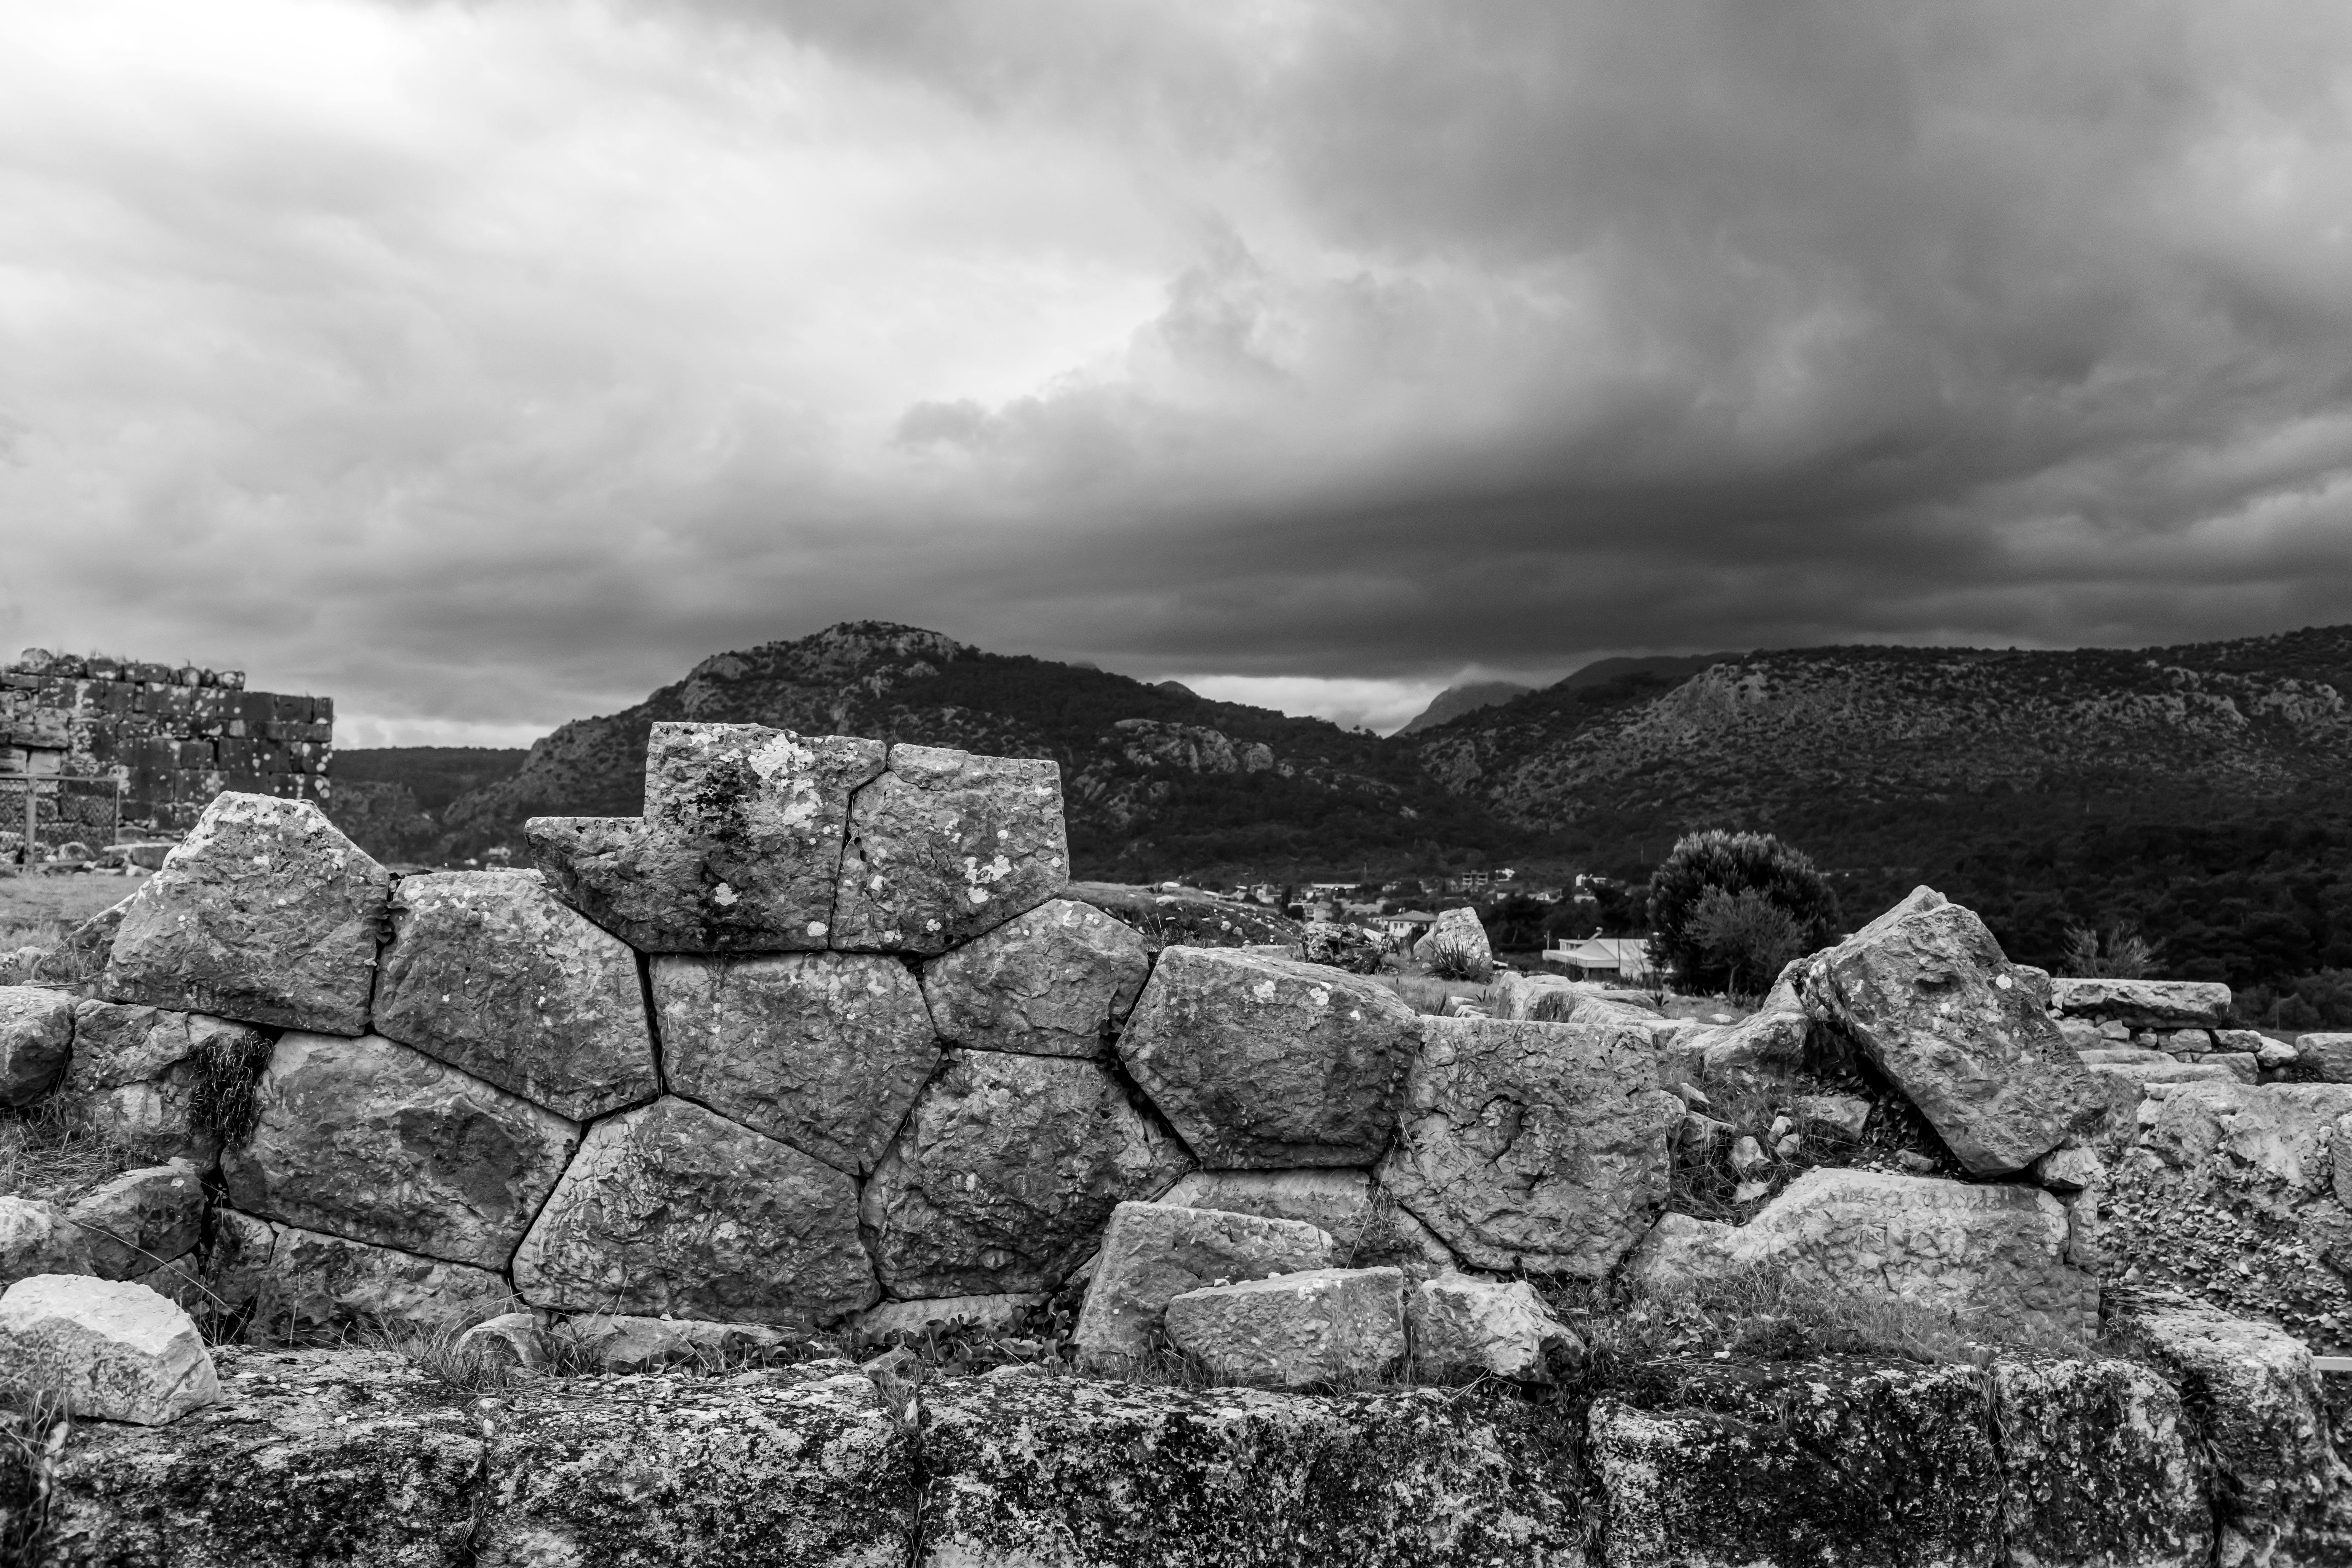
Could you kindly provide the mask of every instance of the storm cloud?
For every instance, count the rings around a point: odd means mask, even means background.
[[[1112,6],[1087,0],[949,0],[925,5],[91,3],[12,10],[0,36],[0,636],[250,668],[261,683],[337,693],[345,740],[516,739],[631,700],[706,653],[866,616],[1391,725],[1454,676],[1546,677],[1601,653],[1884,640],[2041,645],[2185,641],[2346,619],[2352,569],[2352,11],[2329,0],[2075,6],[1918,0],[1349,0]]]

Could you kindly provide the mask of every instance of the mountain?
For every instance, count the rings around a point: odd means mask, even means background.
[[[1446,689],[1433,699],[1424,710],[1393,733],[1405,736],[1427,730],[1485,707],[1499,704],[1535,689],[1514,682],[1496,681],[1459,685]]]
[[[1744,657],[1732,652],[1686,656],[1626,657],[1602,658],[1580,668],[1557,684],[1560,688],[1576,689],[1604,684],[1633,675],[1681,679],[1696,674],[1716,664]]]

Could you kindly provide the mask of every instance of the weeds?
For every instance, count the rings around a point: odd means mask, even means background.
[[[127,1168],[123,1152],[69,1120],[54,1096],[21,1111],[0,1112],[0,1195],[66,1198],[86,1190]]]
[[[1492,977],[1493,963],[1459,946],[1441,943],[1435,947],[1428,961],[1429,973],[1434,979],[1485,984]]]
[[[72,1425],[62,1390],[55,1385],[17,1382],[0,1385],[0,1564],[30,1563],[38,1559],[46,1532],[47,1506],[54,1468],[71,1436]]]

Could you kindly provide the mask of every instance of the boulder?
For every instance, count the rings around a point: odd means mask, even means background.
[[[1420,1375],[1454,1383],[1493,1375],[1523,1383],[1549,1384],[1554,1357],[1580,1355],[1583,1346],[1525,1280],[1496,1281],[1452,1273],[1423,1281],[1405,1293],[1404,1302]]]
[[[625,944],[558,901],[537,876],[498,871],[456,871],[404,877],[390,900],[393,938],[382,953],[372,1010],[375,1031],[576,1121],[652,1099],[660,1089],[635,955]]]
[[[2232,997],[2230,988],[2221,983],[2066,977],[2050,982],[2050,1005],[2062,1015],[2157,1028],[2218,1028],[2229,1026]]]
[[[642,818],[531,818],[524,831],[531,858],[567,902],[638,950],[656,952],[817,951],[828,945],[852,795],[881,773],[887,749],[881,742],[835,736],[809,737],[757,724],[653,723],[647,740],[645,805]]]
[[[231,792],[215,796],[185,839],[135,894],[117,932],[99,990],[108,1001],[154,1005],[323,1034],[356,1036],[366,1032],[377,945],[386,913],[390,874],[346,837],[311,802]]]
[[[1400,1271],[1391,1268],[1362,1269],[1318,1268],[1196,1289],[1177,1295],[1166,1304],[1166,1331],[1171,1344],[1205,1363],[1222,1381],[1295,1389],[1316,1385],[1357,1385],[1388,1375],[1407,1352]]]
[[[17,1280],[0,1296],[0,1364],[29,1387],[57,1389],[74,1416],[163,1426],[220,1397],[215,1365],[194,1324],[184,1310],[144,1286],[83,1276],[45,1275]]]
[[[1360,926],[1336,921],[1311,921],[1305,922],[1297,956],[1306,962],[1338,968],[1351,973],[1370,974],[1380,972],[1384,952],[1380,939]]]
[[[363,1331],[446,1335],[518,1306],[514,1289],[503,1274],[268,1221],[225,1207],[215,1207],[203,1272],[206,1309],[242,1321],[256,1340],[280,1342]]]
[[[1853,1169],[1816,1168],[1797,1178],[1743,1226],[1674,1215],[1663,1216],[1628,1265],[1627,1279],[1651,1293],[1669,1297],[1762,1268],[1780,1273],[1798,1290],[1908,1305],[1954,1319],[1958,1328],[1990,1335],[2085,1343],[2096,1328],[2097,1278],[2067,1263],[2067,1212],[2054,1196],[2027,1187],[1970,1184]]]
[[[904,1301],[883,1301],[867,1310],[857,1321],[856,1337],[866,1342],[881,1342],[898,1336],[922,1337],[935,1332],[942,1335],[967,1330],[1001,1335],[1015,1332],[1048,1298],[1038,1292],[1013,1292]]]
[[[26,1278],[49,1274],[83,1274],[91,1271],[87,1244],[79,1227],[66,1224],[51,1201],[0,1194],[0,1287]]]
[[[1049,761],[982,756],[928,746],[896,744],[889,749],[887,770],[858,791],[851,807],[848,847],[842,861],[834,917],[833,946],[843,949],[936,954],[978,936],[1056,896],[1069,880],[1058,765]]]
[[[787,1359],[803,1342],[782,1330],[761,1324],[609,1314],[588,1314],[571,1318],[557,1324],[547,1336],[555,1356],[571,1367],[619,1374],[639,1373],[671,1367],[690,1367],[708,1373],[730,1371],[776,1359]]]
[[[75,1051],[55,1096],[56,1107],[67,1122],[142,1166],[184,1158],[208,1169],[217,1157],[223,1130],[234,1131],[271,1048],[268,1037],[247,1025],[156,1007],[84,1001],[75,1007]]]
[[[1444,961],[1459,969],[1461,978],[1484,981],[1493,971],[1493,954],[1486,933],[1474,909],[1455,908],[1439,911],[1433,925],[1417,942],[1413,955],[1423,963],[1436,968]]]
[[[107,1279],[128,1279],[144,1276],[192,1251],[200,1241],[206,1199],[198,1170],[187,1163],[173,1163],[122,1172],[77,1198],[62,1215],[66,1224],[78,1230],[92,1272]]]
[[[649,966],[671,1090],[854,1175],[870,1172],[940,1058],[921,989],[904,965],[891,957],[826,952],[713,958],[664,955]]]
[[[75,998],[65,993],[46,987],[0,984],[0,1107],[27,1107],[47,1093],[63,1072],[70,1051]]]
[[[1810,1016],[1843,1029],[1931,1123],[1955,1156],[1974,1175],[2020,1171],[2095,1115],[2097,1100],[2077,1058],[2039,999],[2036,983],[2010,962],[1976,914],[1923,888],[1846,942],[1812,956],[1804,971],[1803,1003]]]
[[[1631,1028],[1464,1018],[1425,1021],[1426,1040],[1407,1080],[1397,1142],[1381,1175],[1383,1186],[1465,1260],[1478,1268],[1603,1278],[1645,1231],[1666,1194],[1671,1165],[1670,1136],[1684,1114],[1681,1100],[1654,1087],[1657,1068],[1645,1036]]]
[[[1099,910],[1137,932],[1153,955],[1168,946],[1237,948],[1263,944],[1278,946],[1293,956],[1303,941],[1303,926],[1276,910],[1260,904],[1218,897],[1197,889],[1075,881],[1065,887],[1061,895]]]
[[[2352,1033],[2306,1033],[2298,1036],[2294,1043],[2298,1063],[2323,1081],[2334,1083],[2352,1083]]]
[[[1161,1203],[1127,1202],[1118,1205],[1104,1233],[1073,1339],[1082,1363],[1111,1368],[1150,1352],[1169,1302],[1177,1296],[1207,1286],[1331,1267],[1335,1261],[1333,1237],[1309,1223]]]
[[[1096,1062],[955,1049],[925,1089],[862,1194],[861,1211],[882,1280],[900,1299],[1043,1290],[1059,1285],[1120,1201],[1157,1197],[1191,1164],[1182,1149],[1129,1103],[1108,1070]]]
[[[238,1209],[286,1224],[484,1268],[503,1268],[556,1184],[580,1139],[579,1125],[403,1045],[373,1035],[356,1039],[289,1032],[278,1040],[256,1095],[257,1113],[248,1139],[224,1152],[223,1172],[229,1199]]]
[[[1304,1222],[1326,1231],[1338,1249],[1333,1263],[1341,1263],[1363,1241],[1374,1214],[1370,1173],[1361,1170],[1311,1168],[1282,1171],[1197,1170],[1184,1176],[1158,1201],[1163,1204]]]
[[[683,1099],[665,1098],[594,1124],[514,1258],[515,1285],[532,1306],[573,1312],[623,1312],[799,1326],[833,1321],[870,1305],[878,1295],[868,1257],[859,1239],[856,1185],[847,1174]]]
[[[1395,1127],[1397,1092],[1426,1020],[1378,982],[1312,964],[1218,949],[1171,948],[1163,952],[1118,1043],[1119,1057],[1139,1086],[1206,1164],[1251,1168],[1367,1164],[1378,1158]]]
[[[966,1047],[1055,1056],[1093,1057],[1106,1054],[1110,1036],[1129,1016],[1150,972],[1150,956],[1141,936],[1097,909],[1068,899],[1053,899],[925,964],[921,990],[940,1037]]]

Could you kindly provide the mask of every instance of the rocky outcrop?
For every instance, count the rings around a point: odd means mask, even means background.
[[[1181,1294],[1207,1286],[1303,1270],[1328,1268],[1335,1261],[1333,1237],[1311,1224],[1165,1203],[1127,1202],[1117,1205],[1105,1230],[1073,1339],[1083,1362],[1110,1368],[1151,1350],[1169,1302]]]
[[[1095,1062],[957,1049],[928,1085],[861,1195],[862,1214],[882,1279],[894,1297],[959,1296],[1041,1289],[1057,1286],[1122,1200],[1156,1198],[1191,1164],[1183,1151],[1129,1103],[1108,1070]]]
[[[404,877],[390,900],[393,938],[382,952],[373,1006],[375,1031],[572,1120],[583,1121],[653,1098],[659,1089],[635,955],[625,944],[558,901],[537,877],[516,873],[457,871]]]
[[[1312,1168],[1297,1170],[1254,1171],[1220,1170],[1196,1171],[1185,1175],[1158,1201],[1164,1204],[1303,1222],[1327,1232],[1339,1251],[1333,1262],[1343,1262],[1364,1239],[1374,1216],[1370,1173],[1352,1169]]]
[[[259,1342],[308,1342],[363,1331],[443,1335],[508,1310],[518,1302],[512,1285],[499,1272],[275,1223],[216,1205],[195,1310],[215,1315],[227,1326],[242,1325]]]
[[[581,1135],[577,1124],[405,1047],[373,1035],[354,1040],[291,1032],[279,1039],[256,1095],[257,1113],[250,1137],[224,1155],[223,1170],[229,1198],[239,1209],[283,1223],[484,1268],[504,1268],[563,1171]]]
[[[1978,1175],[2020,1171],[2093,1115],[2096,1102],[2072,1049],[2046,1012],[2038,984],[2004,956],[1996,940],[1973,913],[1924,887],[1850,939],[1811,958],[1802,974],[1806,1013],[1843,1031],[1930,1122],[1965,1168]]]
[[[835,908],[833,945],[843,949],[935,954],[983,933],[1055,897],[1069,880],[1059,770],[1053,762],[985,756],[927,746],[892,745],[887,771],[859,791],[854,803]]]
[[[77,1417],[163,1426],[220,1397],[214,1363],[193,1321],[183,1309],[142,1285],[81,1276],[45,1275],[17,1280],[0,1295],[0,1365],[6,1366],[10,1382],[36,1389],[54,1389]]]
[[[847,1174],[683,1099],[667,1098],[594,1124],[514,1258],[513,1274],[520,1293],[534,1306],[576,1312],[610,1312],[798,1325],[833,1321],[871,1304],[877,1295],[870,1262],[858,1237],[856,1184]]]
[[[268,1037],[247,1025],[157,1007],[86,1001],[76,1006],[73,1057],[51,1103],[66,1121],[140,1165],[186,1158],[208,1169],[218,1156],[221,1134],[240,1118],[239,1106],[272,1049]]]
[[[1143,939],[1131,929],[1090,905],[1055,898],[924,965],[922,992],[940,1036],[961,1047],[1041,1055],[1090,1057],[1105,1054],[1112,1033],[1127,1018],[1149,975],[1151,959]]]
[[[904,965],[891,957],[827,952],[737,958],[661,956],[650,967],[670,1087],[677,1093],[847,1173],[871,1171],[940,1057],[921,988]]]
[[[71,1046],[75,998],[54,989],[26,985],[0,985],[0,1107],[27,1107],[47,1092],[64,1070]]]
[[[1582,1344],[1524,1280],[1496,1281],[1449,1272],[1406,1290],[1404,1301],[1417,1371],[1422,1376],[1443,1381],[1468,1381],[1487,1375],[1538,1384],[1553,1381],[1553,1363],[1580,1354]]]
[[[377,946],[386,913],[389,875],[308,802],[233,793],[217,795],[161,869],[142,886],[123,916],[99,990],[110,1001],[153,1005],[326,1034],[355,1036],[366,1031]]]
[[[1625,1028],[1478,1019],[1424,1020],[1427,1037],[1406,1085],[1396,1147],[1382,1171],[1382,1184],[1464,1259],[1480,1268],[1603,1278],[1646,1230],[1666,1194],[1670,1166],[1668,1134],[1684,1114],[1681,1100],[1655,1088],[1656,1068],[1646,1037]]]
[[[1384,985],[1318,965],[1220,949],[1171,948],[1163,952],[1118,1042],[1118,1055],[1129,1072],[1206,1165],[1255,1168],[1367,1164],[1379,1157],[1395,1125],[1397,1090],[1413,1055],[1423,1020]]]

